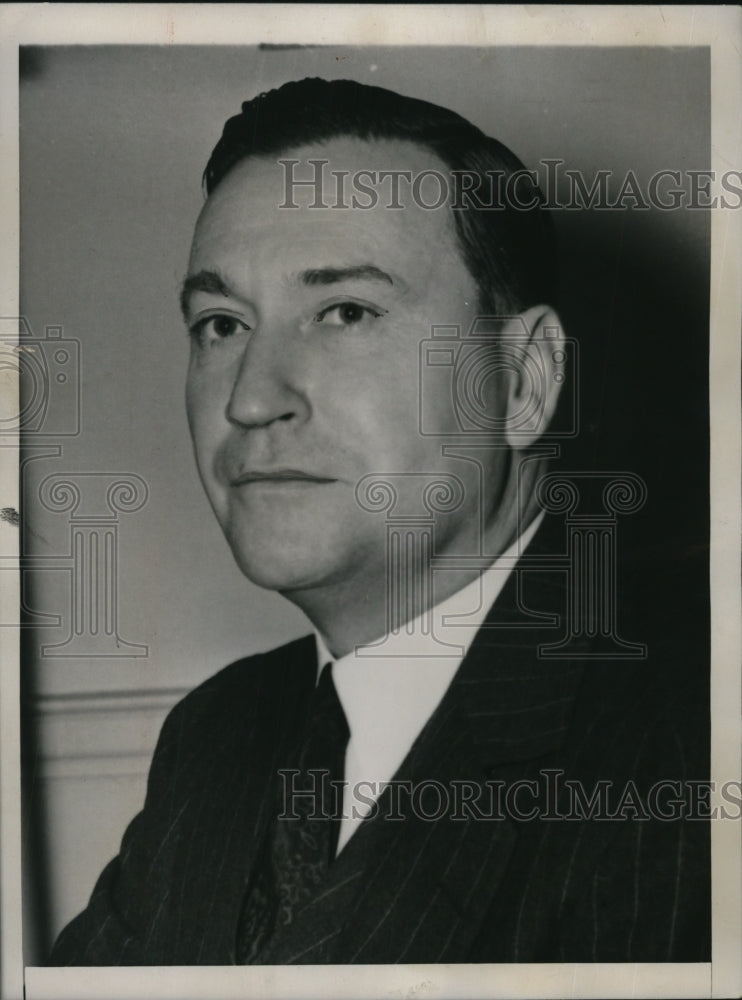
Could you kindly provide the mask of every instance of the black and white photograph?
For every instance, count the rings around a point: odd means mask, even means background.
[[[311,5],[120,5],[143,25],[122,31],[107,5],[59,5],[25,30],[42,5],[15,4],[3,20],[17,75],[16,136],[17,182],[3,206],[18,263],[0,312],[3,361],[3,495],[2,880],[4,997],[294,996],[734,996],[740,984],[739,373],[741,163],[739,100],[732,42],[741,40],[737,9]]]

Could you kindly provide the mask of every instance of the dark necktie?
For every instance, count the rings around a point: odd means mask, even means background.
[[[269,829],[247,888],[238,928],[236,960],[238,964],[260,964],[266,949],[277,935],[291,925],[296,915],[318,892],[334,859],[342,813],[342,785],[345,753],[349,735],[347,722],[332,679],[332,665],[328,663],[323,670],[310,702],[304,736],[299,745],[294,770],[280,781],[275,823]]]

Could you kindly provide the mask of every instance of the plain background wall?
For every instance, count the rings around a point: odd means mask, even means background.
[[[612,170],[618,180],[631,168],[644,185],[657,169],[703,169],[709,166],[709,66],[707,50],[523,48],[484,49],[360,48],[73,47],[26,50],[21,59],[21,291],[23,312],[37,338],[52,324],[80,341],[82,433],[64,441],[61,455],[30,461],[24,488],[24,545],[42,567],[28,576],[27,600],[34,610],[61,616],[60,626],[26,631],[23,670],[26,707],[26,962],[36,965],[63,924],[84,905],[99,870],[116,851],[125,824],[142,802],[147,766],[164,712],[181,694],[231,660],[278,644],[309,630],[303,616],[280,598],[253,587],[238,573],[197,480],[182,401],[188,346],[176,304],[195,219],[201,205],[200,175],[226,118],[257,92],[303,76],[358,79],[449,106],[513,149],[529,167],[554,157],[591,178],[598,169]],[[582,435],[564,448],[567,465],[632,471],[646,478],[651,496],[644,511],[620,526],[627,544],[661,566],[663,546],[697,548],[707,543],[707,416],[708,214],[700,211],[557,212],[562,255],[562,316],[568,333],[580,339]],[[52,472],[136,473],[150,489],[146,507],[119,520],[119,626],[122,639],[148,645],[148,656],[63,660],[41,655],[41,644],[64,640],[69,627],[68,518],[38,504],[38,483]],[[696,612],[704,628],[705,581],[678,593],[678,613]]]

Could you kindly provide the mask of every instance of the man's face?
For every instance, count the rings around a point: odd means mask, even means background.
[[[334,584],[370,588],[384,579],[386,547],[385,516],[362,509],[354,492],[359,479],[373,473],[453,473],[465,482],[465,498],[459,510],[436,521],[438,551],[477,551],[479,477],[475,465],[441,455],[442,438],[422,436],[419,429],[419,346],[435,324],[458,324],[464,333],[477,314],[478,289],[462,260],[449,207],[428,211],[401,193],[402,209],[389,209],[387,188],[374,208],[308,208],[315,195],[309,188],[294,188],[295,209],[278,207],[286,200],[285,171],[277,159],[326,159],[328,171],[446,169],[431,153],[404,141],[367,142],[346,137],[269,158],[248,159],[235,166],[208,200],[197,225],[190,257],[186,319],[193,336],[187,386],[187,409],[200,475],[214,511],[243,572],[257,584],[289,593]],[[396,513],[420,511],[420,481],[410,481],[403,488]],[[440,399],[440,429],[457,430],[450,400]],[[500,476],[500,452],[482,456],[488,478]],[[334,186],[324,200],[334,204]]]

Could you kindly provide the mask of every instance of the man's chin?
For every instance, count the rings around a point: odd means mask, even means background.
[[[243,575],[255,585],[264,589],[280,592],[288,596],[291,592],[322,585],[325,574],[322,566],[318,564],[316,553],[301,552],[295,547],[287,545],[261,546],[256,550],[255,546],[246,547],[238,544],[232,539],[228,539],[236,562]]]
[[[250,582],[263,589],[281,592],[289,591],[299,587],[312,585],[309,574],[304,574],[298,571],[296,566],[287,567],[277,564],[256,566],[253,560],[237,557],[237,564],[242,573]]]

